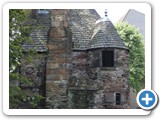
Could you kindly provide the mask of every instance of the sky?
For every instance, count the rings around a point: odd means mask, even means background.
[[[110,20],[114,23],[116,23],[120,18],[126,14],[129,9],[133,9],[138,11],[144,14],[146,13],[146,9],[141,6],[137,6],[133,5],[135,6],[129,5],[123,6],[115,4],[106,4],[106,5],[105,9],[104,7],[100,9],[96,9],[96,10],[102,18],[103,16],[104,18],[105,13],[104,15],[104,12],[106,8],[108,12],[108,16]]]

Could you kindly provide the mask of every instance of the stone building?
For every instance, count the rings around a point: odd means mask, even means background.
[[[133,9],[129,9],[127,12],[127,14],[126,12],[124,16],[122,16],[122,18],[117,22],[126,22],[132,25],[134,25],[138,30],[139,28],[140,33],[144,36],[142,37],[145,37],[145,14]]]
[[[23,45],[26,50],[32,49],[36,50],[40,57],[37,59],[35,58],[32,63],[26,64],[22,64],[22,69],[21,67],[22,74],[31,78],[35,84],[30,87],[30,91],[34,94],[40,94],[46,98],[43,103],[41,108],[54,109],[87,109],[98,108],[96,109],[129,108],[129,78],[128,55],[128,49],[120,38],[114,26],[108,17],[106,12],[104,18],[100,18],[96,10],[92,9],[51,9],[49,10],[41,9],[39,10],[33,10],[33,15],[36,20],[35,23],[36,26],[42,26],[42,29],[36,29],[31,35],[33,43],[29,45]]]

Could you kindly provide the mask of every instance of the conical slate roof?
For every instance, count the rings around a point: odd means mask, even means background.
[[[116,30],[114,26],[107,16],[105,16],[105,17],[97,21],[97,23],[92,35],[91,40],[88,44],[88,49],[103,48],[119,48],[128,49],[123,42],[119,36],[119,35]]]

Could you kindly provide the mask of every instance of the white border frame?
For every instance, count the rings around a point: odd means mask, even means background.
[[[8,115],[147,115],[151,112],[149,111],[145,111],[141,109],[9,109],[9,9],[60,9],[95,9],[101,6],[102,9],[106,7],[106,4],[114,4],[116,9],[116,6],[120,6],[123,5],[123,7],[127,6],[131,6],[130,10],[136,8],[136,6],[140,6],[144,9],[146,9],[145,18],[145,89],[151,89],[151,6],[147,3],[6,3],[3,7],[3,112]]]

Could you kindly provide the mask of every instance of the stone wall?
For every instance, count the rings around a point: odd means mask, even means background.
[[[114,67],[108,67],[110,68],[104,67],[102,67],[101,64],[102,59],[101,52],[105,49],[102,49],[98,50],[94,50],[90,51],[89,50],[87,63],[88,67],[87,72],[89,76],[90,80],[89,78],[90,85],[94,88],[97,88],[97,91],[95,93],[94,106],[95,104],[94,108],[128,108],[129,104],[129,75],[128,56],[128,51],[123,49],[114,49]],[[115,105],[115,95],[116,93],[120,93],[121,95],[121,105]],[[97,66],[98,64],[99,66],[99,67]]]
[[[106,106],[106,108],[129,108],[129,74],[128,57],[128,52],[127,50],[119,49],[115,49],[115,67],[113,71],[107,71],[103,70],[101,73],[101,79],[105,80],[104,81],[104,91]],[[120,93],[121,95],[121,105],[115,105],[115,95],[116,93]],[[103,76],[107,77],[105,78],[107,79],[103,79]]]
[[[96,50],[82,51],[72,51],[70,58],[71,63],[69,64],[69,68],[70,74],[68,86],[68,107],[71,108],[94,108],[103,109],[108,108],[106,109],[113,108],[128,108],[129,102],[129,83],[128,78],[129,80],[128,55],[128,51],[123,49],[114,49],[114,67],[102,67],[102,50],[106,50],[104,49],[94,49]],[[116,105],[115,100],[115,94],[120,92],[121,96],[121,103],[120,105]]]
[[[94,94],[92,94],[96,91],[90,87],[89,84],[89,78],[87,72],[87,52],[85,51],[72,51],[72,52],[69,59],[70,59],[71,62],[69,66],[70,75],[69,79],[68,90],[68,108],[77,109],[81,109],[92,108],[94,103],[93,102]]]
[[[87,55],[85,51],[73,51],[69,59],[70,59],[71,63],[70,62],[69,72],[70,70],[69,86],[70,88],[83,89],[87,87],[87,82],[86,84],[88,77],[86,70],[86,61]]]

